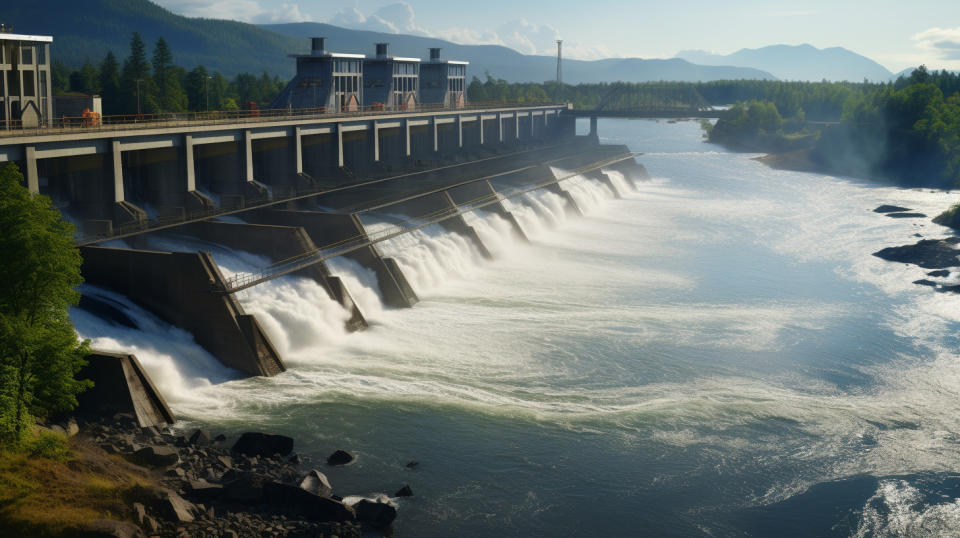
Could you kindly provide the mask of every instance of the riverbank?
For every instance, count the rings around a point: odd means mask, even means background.
[[[372,497],[348,496],[338,486],[336,490],[318,467],[350,464],[354,456],[339,450],[324,463],[296,454],[292,437],[251,432],[232,438],[196,430],[187,436],[168,429],[140,428],[131,415],[119,414],[111,419],[79,425],[73,420],[40,428],[41,445],[62,448],[38,454],[35,442],[21,452],[0,454],[0,527],[22,536],[234,536],[263,536],[360,537],[364,529],[390,535],[397,504],[385,494]],[[399,483],[396,497],[413,495],[410,487]]]

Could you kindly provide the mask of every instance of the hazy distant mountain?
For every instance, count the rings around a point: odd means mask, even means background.
[[[300,37],[327,37],[328,48],[333,51],[373,53],[373,43],[378,42],[389,42],[391,54],[425,58],[429,47],[441,47],[444,58],[471,62],[468,73],[482,77],[487,72],[496,77],[512,81],[541,81],[554,79],[556,75],[556,58],[552,56],[538,56],[524,55],[506,47],[491,45],[461,45],[434,38],[351,30],[320,23],[289,23],[261,27],[284,35]],[[590,61],[563,59],[563,80],[568,83],[607,81],[623,81],[636,82],[666,80],[681,81],[701,81],[727,79],[775,79],[770,73],[750,68],[696,65],[682,59],[650,60],[631,58]]]
[[[390,42],[392,54],[425,58],[429,47],[442,47],[445,58],[471,61],[467,74],[483,76],[485,72],[510,81],[541,81],[554,79],[556,72],[555,58],[548,56],[527,56],[502,46],[465,46],[431,38],[353,30],[317,23],[307,23],[259,26],[233,21],[190,18],[175,14],[147,0],[44,0],[35,2],[15,2],[0,9],[0,22],[14,26],[17,33],[54,35],[52,57],[71,67],[79,67],[87,58],[98,64],[110,49],[121,61],[128,54],[131,32],[139,31],[147,43],[149,55],[157,38],[163,36],[170,46],[176,63],[189,69],[200,64],[229,76],[242,72],[266,72],[283,77],[292,77],[296,64],[286,54],[307,52],[310,46],[305,37],[328,36],[328,47],[334,51],[373,54],[374,42]],[[678,80],[687,81],[750,78],[774,78],[768,73],[754,69],[694,65],[681,59],[661,60],[615,59],[590,62],[573,60],[564,60],[564,78],[565,82]]]
[[[774,45],[756,49],[743,49],[728,55],[717,55],[698,50],[682,51],[676,55],[691,62],[706,65],[718,65],[750,67],[770,72],[778,78],[786,80],[805,80],[818,81],[824,79],[834,81],[861,81],[866,78],[872,81],[887,81],[893,74],[875,61],[841,47],[835,47],[820,49],[807,44],[793,46],[789,45]]]

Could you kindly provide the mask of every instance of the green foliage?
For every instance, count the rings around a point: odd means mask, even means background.
[[[71,455],[71,453],[66,436],[50,431],[41,431],[28,445],[30,455],[34,457],[41,457],[56,461],[66,461]]]
[[[4,254],[4,261],[0,265],[0,437],[0,443],[18,442],[23,436],[31,416],[43,417],[71,409],[76,405],[76,395],[89,386],[89,382],[76,380],[75,375],[83,365],[88,343],[79,343],[66,310],[80,299],[75,287],[81,284],[79,251],[73,246],[73,226],[64,220],[47,197],[31,194],[21,185],[23,177],[14,164],[8,163],[0,169],[0,249]]]

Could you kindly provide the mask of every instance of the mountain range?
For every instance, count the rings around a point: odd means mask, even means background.
[[[775,45],[754,49],[743,49],[728,55],[718,55],[699,50],[690,50],[678,52],[677,57],[699,64],[715,66],[722,65],[733,65],[753,68],[766,71],[783,80],[819,81],[825,79],[829,81],[849,81],[858,82],[866,79],[877,82],[885,82],[895,75],[878,63],[868,58],[841,47],[834,47],[819,49],[808,44],[801,45]]]
[[[469,61],[468,74],[482,77],[486,74],[512,82],[542,82],[556,77],[556,57],[524,54],[500,45],[461,45],[435,38],[348,29],[321,23],[292,23],[259,26],[235,21],[184,17],[146,0],[46,0],[42,2],[14,3],[3,8],[0,21],[23,34],[53,35],[52,57],[75,69],[88,59],[98,64],[110,49],[121,61],[128,54],[131,32],[139,31],[150,48],[160,36],[168,42],[176,63],[189,69],[200,64],[231,77],[241,72],[267,72],[287,79],[294,74],[295,64],[287,55],[309,51],[308,37],[327,37],[327,47],[331,51],[373,54],[374,42],[389,42],[391,54],[425,58],[429,47],[441,47],[445,58]],[[563,81],[569,83],[627,81],[704,81],[728,79],[847,80],[888,80],[893,74],[871,60],[842,48],[818,49],[808,45],[793,46],[778,45],[756,49],[745,49],[724,57],[699,51],[685,51],[671,59],[616,58],[590,61],[570,59],[563,60]]]

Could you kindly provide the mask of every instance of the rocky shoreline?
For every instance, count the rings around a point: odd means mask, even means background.
[[[103,452],[105,458],[121,458],[141,468],[150,485],[136,488],[129,496],[133,501],[123,520],[98,520],[84,526],[82,534],[87,536],[139,537],[257,537],[266,536],[358,538],[371,533],[390,536],[398,504],[384,493],[368,498],[338,496],[325,475],[306,458],[294,453],[294,440],[290,437],[257,432],[247,432],[234,439],[197,430],[186,437],[166,428],[140,427],[132,414],[121,413],[109,419],[79,425],[72,419],[48,428],[71,435]],[[352,462],[353,456],[339,449],[329,457],[324,465],[342,465]],[[411,488],[405,483],[393,497],[413,496]]]

